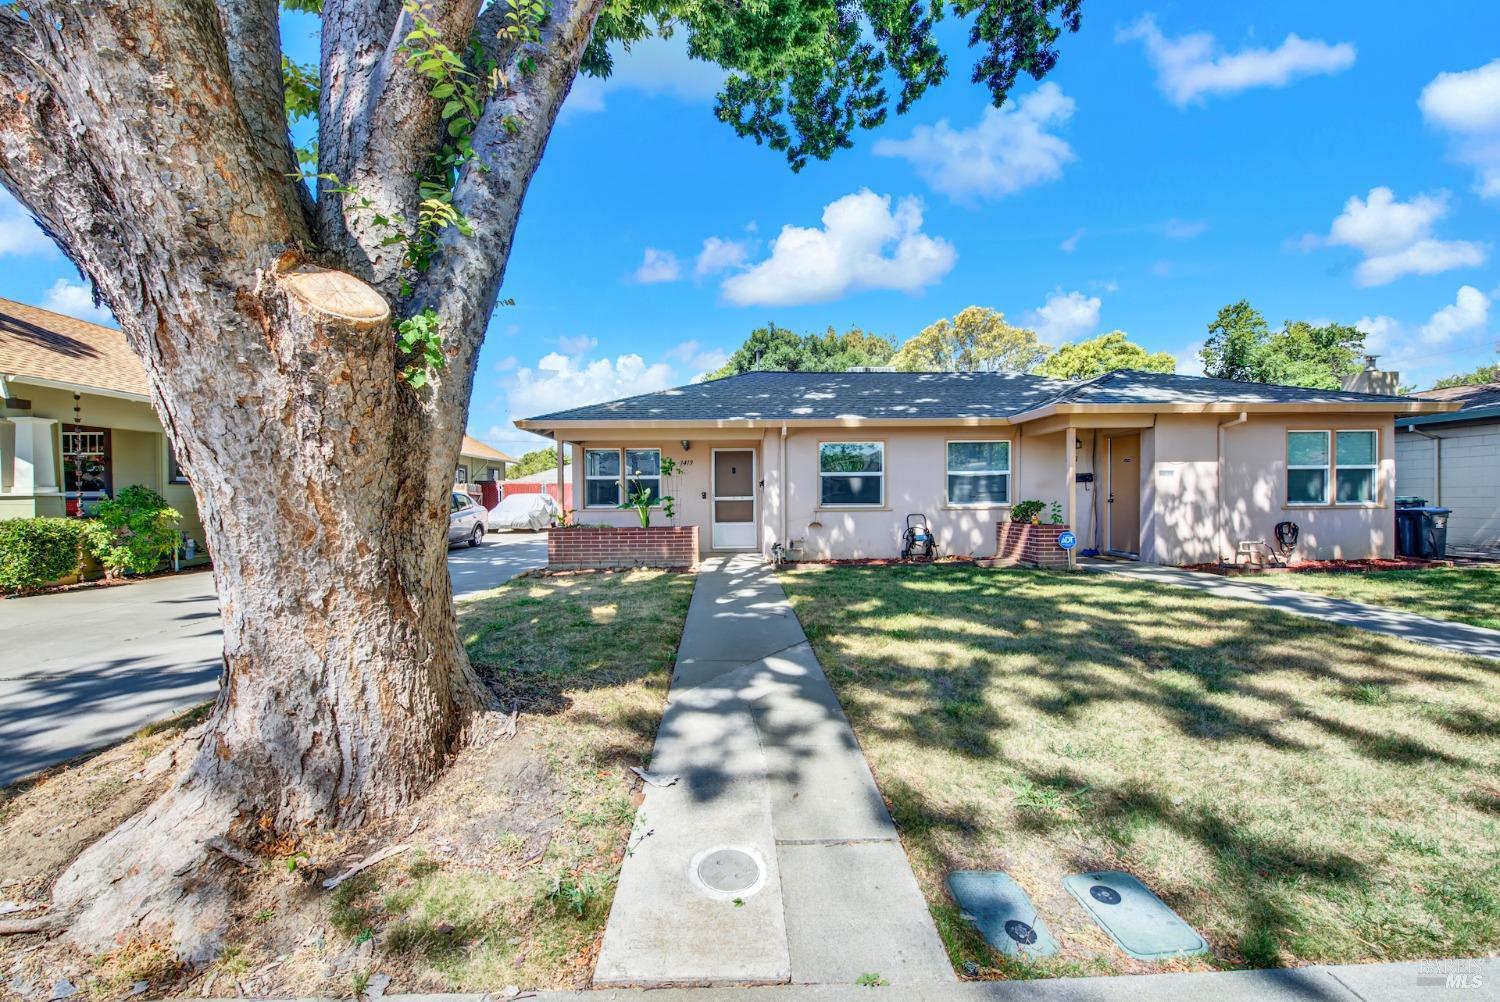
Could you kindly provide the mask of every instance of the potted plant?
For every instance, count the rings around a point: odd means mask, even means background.
[[[1040,515],[1044,508],[1044,503],[1039,500],[1024,500],[1013,505],[1010,514],[1011,522],[1023,524],[1029,523],[1034,525],[1039,524]]]

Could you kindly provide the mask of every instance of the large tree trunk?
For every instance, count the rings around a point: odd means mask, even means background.
[[[289,254],[264,274],[261,289],[240,296],[233,320],[262,340],[265,358],[252,394],[217,400],[218,379],[201,391],[183,386],[174,395],[176,408],[218,413],[207,435],[198,421],[179,431],[212,550],[226,638],[224,683],[207,725],[202,748],[171,794],[84,853],[54,889],[54,908],[79,911],[72,934],[83,944],[104,946],[122,926],[169,936],[195,958],[211,954],[227,917],[227,899],[211,868],[225,863],[202,850],[206,840],[227,835],[244,844],[275,832],[346,826],[389,815],[427,788],[461,740],[466,721],[483,696],[458,640],[445,558],[449,482],[425,477],[426,463],[410,463],[407,428],[420,423],[402,410],[410,393],[389,377],[394,364],[385,300],[357,279],[298,262]]]
[[[194,489],[212,555],[225,632],[222,686],[195,758],[162,799],[83,853],[54,887],[54,910],[76,915],[70,935],[84,950],[106,949],[123,933],[169,938],[191,960],[212,955],[230,914],[223,857],[207,848],[218,837],[248,843],[267,834],[352,826],[392,815],[424,790],[462,742],[470,714],[487,699],[458,638],[445,560],[448,501],[479,345],[500,285],[521,203],[603,0],[555,0],[541,38],[499,55],[527,54],[528,74],[499,78],[472,139],[479,156],[462,171],[454,197],[475,227],[471,238],[450,231],[426,275],[402,275],[382,234],[326,192],[315,208],[289,173],[290,145],[275,127],[282,100],[273,0],[117,0],[85,3],[27,0],[0,13],[0,180],[35,214],[110,305],[150,378],[154,405]],[[401,46],[412,15],[398,0],[326,0],[320,157],[370,185],[380,205],[415,219],[418,191],[410,169],[434,151],[441,132],[426,83],[412,81]],[[421,391],[402,380],[391,313],[409,316],[428,307],[440,316],[448,365]],[[424,16],[460,44],[474,27],[478,0],[423,0]]]

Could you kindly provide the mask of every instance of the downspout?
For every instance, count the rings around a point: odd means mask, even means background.
[[[1433,455],[1433,475],[1434,485],[1433,489],[1434,497],[1431,502],[1434,506],[1442,506],[1441,481],[1441,444],[1443,438],[1421,430],[1413,426],[1408,426],[1407,431],[1434,442]]]
[[[1227,430],[1232,427],[1242,425],[1248,421],[1248,412],[1242,410],[1234,420],[1219,423],[1217,435],[1216,476],[1216,511],[1217,515],[1216,548],[1220,554],[1220,563],[1226,562],[1225,551],[1228,538],[1228,523],[1227,508],[1224,496],[1224,473],[1223,468]]]
[[[790,560],[790,541],[788,537],[789,518],[788,513],[789,492],[787,482],[787,460],[788,426],[783,422],[780,431],[778,486],[778,501],[780,528],[780,541],[784,555]]]

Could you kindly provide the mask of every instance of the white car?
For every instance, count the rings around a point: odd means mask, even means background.
[[[560,511],[560,507],[550,495],[535,493],[513,494],[505,498],[494,508],[490,510],[488,522],[490,528],[497,531],[518,530],[540,531],[550,526]]]
[[[466,494],[455,491],[450,494],[450,519],[448,535],[449,545],[466,542],[471,547],[477,547],[481,545],[487,529],[487,514],[485,509]]]

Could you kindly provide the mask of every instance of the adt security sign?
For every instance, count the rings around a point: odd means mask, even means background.
[[[1070,531],[1064,531],[1058,537],[1058,546],[1064,550],[1071,550],[1075,548],[1076,544],[1076,535]]]

